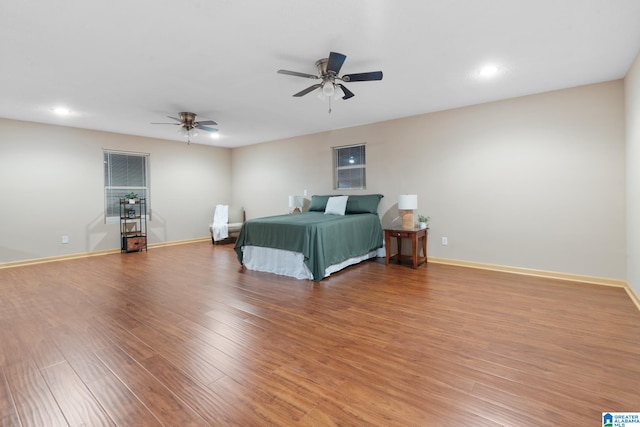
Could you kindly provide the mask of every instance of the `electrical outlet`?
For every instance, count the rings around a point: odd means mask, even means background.
[[[307,196],[307,191],[306,188],[303,192],[303,196]]]
[[[442,237],[442,245],[444,246],[448,245],[448,238],[446,237]]]
[[[69,237],[67,235],[63,235],[62,238],[62,244],[68,244],[69,242]]]

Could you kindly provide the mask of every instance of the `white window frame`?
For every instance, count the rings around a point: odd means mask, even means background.
[[[103,149],[104,175],[104,216],[106,224],[120,223],[120,203],[117,204],[117,209],[114,201],[116,196],[118,199],[128,193],[133,192],[139,194],[141,198],[146,198],[146,211],[143,215],[149,220],[151,219],[150,196],[150,168],[149,153],[143,153],[111,150]],[[110,160],[112,155],[139,157],[144,159],[144,182],[140,185],[112,185],[111,179],[112,171]]]
[[[365,142],[360,144],[356,144],[344,146],[333,147],[333,158],[334,180],[334,190],[361,190],[366,189],[366,146]],[[340,187],[340,173],[343,171],[355,170],[356,169],[361,169],[362,171],[361,179],[359,185],[344,187]],[[361,163],[355,163],[351,165],[339,165],[340,155],[340,150],[351,150],[353,149],[361,149],[363,153],[359,156],[363,159]]]

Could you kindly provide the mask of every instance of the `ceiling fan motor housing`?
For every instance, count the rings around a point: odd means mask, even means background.
[[[181,112],[180,114],[180,118],[182,122],[184,127],[188,130],[190,130],[196,127],[194,121],[195,123],[195,120],[196,114],[191,112]]]

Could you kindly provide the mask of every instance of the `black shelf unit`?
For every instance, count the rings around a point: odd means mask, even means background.
[[[147,250],[147,218],[146,199],[132,199],[120,198],[120,220],[121,242],[121,252],[130,252]]]

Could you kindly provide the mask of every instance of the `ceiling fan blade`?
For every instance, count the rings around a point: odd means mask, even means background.
[[[182,123],[165,123],[153,122],[150,124],[160,124],[175,125],[179,125]]]
[[[218,125],[215,121],[211,120],[207,120],[203,121],[197,121],[198,125]]]
[[[327,71],[332,71],[336,74],[338,74],[346,58],[346,56],[342,54],[335,52],[330,52],[327,65]]]
[[[382,80],[383,76],[382,71],[377,71],[373,72],[360,73],[344,75],[341,79],[346,82],[367,81],[378,80]]]
[[[344,95],[344,96],[341,98],[345,100],[351,98],[355,96],[355,94],[346,88],[344,85],[340,84],[335,84],[343,91]]]
[[[282,74],[300,77],[315,79],[318,79],[319,77],[315,75],[304,73],[294,71],[284,70],[283,71],[282,69],[277,71],[277,73]]]
[[[205,126],[199,126],[201,125],[197,126],[197,129],[202,130],[209,132],[216,132],[220,131],[218,129]]]
[[[315,84],[293,95],[295,97],[299,97],[303,96],[312,91],[322,86],[320,85],[322,84]]]
[[[166,116],[169,118],[175,120],[179,122],[181,122],[181,119],[170,116]]]

